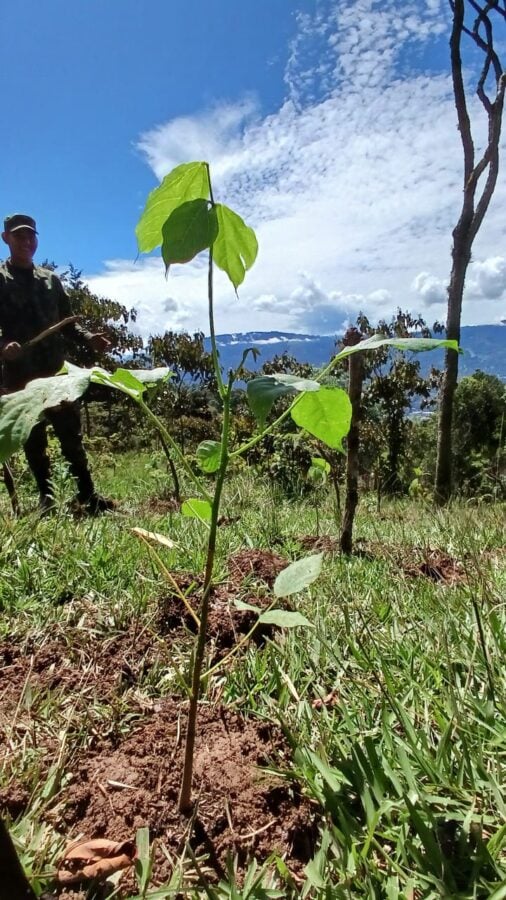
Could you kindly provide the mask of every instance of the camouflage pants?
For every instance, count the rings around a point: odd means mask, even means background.
[[[48,454],[47,423],[51,425],[60,444],[62,453],[69,465],[70,471],[76,480],[78,489],[78,499],[85,504],[95,492],[83,443],[79,403],[66,403],[57,408],[46,410],[45,419],[35,426],[24,446],[25,457],[34,476],[41,495],[52,495],[52,489],[50,481],[50,462]]]

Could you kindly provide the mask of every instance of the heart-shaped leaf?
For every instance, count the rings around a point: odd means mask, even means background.
[[[251,409],[261,428],[263,428],[268,415],[275,401],[282,396],[295,395],[299,392],[315,392],[320,390],[319,382],[289,374],[260,375],[247,382],[247,398]]]
[[[91,382],[120,390],[138,401],[141,397],[146,383],[170,377],[170,371],[165,368],[151,370],[134,370],[118,369],[113,375],[100,368],[82,369],[67,362],[59,375],[33,380],[22,390],[0,397],[0,463],[4,462],[25,443],[33,427],[42,417],[46,409],[56,407],[63,403],[73,402],[83,395]]]
[[[272,609],[261,614],[258,620],[259,623],[276,625],[281,628],[308,627],[314,627],[310,621],[299,612],[279,609]]]
[[[172,263],[184,263],[189,261],[202,251],[210,246],[216,238],[218,232],[216,217],[211,214],[208,201],[204,199],[195,199],[184,203],[176,208],[164,223],[162,230],[162,256],[167,270]]]
[[[181,510],[182,515],[186,517],[196,518],[206,523],[210,522],[211,518],[212,510],[211,504],[207,500],[203,500],[196,498],[187,499],[182,505]]]
[[[125,369],[118,369],[112,374],[105,371],[97,371],[91,375],[91,381],[98,384],[115,388],[126,394],[136,400],[140,399],[146,388],[144,384],[129,370]]]
[[[90,382],[90,370],[79,369],[71,374],[53,376],[48,378],[34,379],[22,390],[0,397],[0,462],[4,462],[26,442],[33,427],[42,417],[46,409],[58,406],[64,402],[73,402],[85,392]]]
[[[308,556],[294,562],[280,572],[275,581],[273,589],[276,597],[284,597],[303,590],[316,580],[321,571],[323,554],[319,554]]]
[[[202,471],[210,474],[218,470],[221,462],[221,445],[219,442],[211,440],[206,440],[201,442],[196,451],[196,456],[197,462]]]
[[[150,252],[162,243],[163,238],[162,231],[164,224],[173,211],[179,206],[187,201],[199,199],[207,200],[209,196],[209,186],[206,162],[192,162],[180,165],[175,168],[163,179],[162,183],[149,194],[144,210],[135,229],[140,252]]]
[[[321,387],[318,393],[306,393],[293,407],[291,415],[296,424],[333,449],[343,451],[342,440],[348,434],[351,422],[352,407],[347,393],[339,387]]]
[[[379,332],[351,347],[346,347],[336,355],[335,360],[344,358],[358,352],[378,349],[384,346],[391,346],[395,349],[406,351],[414,351],[416,352],[427,351],[440,348],[447,348],[462,352],[458,346],[458,342],[453,340],[426,338],[387,338]]]
[[[254,264],[258,250],[258,243],[253,229],[246,225],[240,216],[228,207],[217,203],[213,208],[213,214],[216,218],[217,228],[217,236],[213,244],[213,258],[217,266],[225,271],[236,290],[243,281],[247,270]]]

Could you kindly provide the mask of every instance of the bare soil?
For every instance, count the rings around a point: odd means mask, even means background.
[[[340,551],[340,544],[339,540],[328,535],[315,536],[313,535],[303,535],[297,538],[298,542],[304,549],[319,552],[326,552],[328,553]]]
[[[285,559],[267,550],[245,550],[232,555],[229,559],[229,578],[224,582],[215,586],[212,591],[208,623],[208,634],[211,650],[211,661],[215,662],[224,656],[243,637],[253,630],[251,637],[256,643],[261,643],[268,637],[272,637],[277,630],[275,626],[262,624],[254,628],[258,615],[254,610],[240,609],[235,604],[235,598],[240,595],[241,599],[260,610],[267,608],[272,602],[271,588],[278,574],[289,562]],[[183,628],[196,633],[196,622],[179,596],[174,592],[160,598],[157,625],[161,634],[168,635]],[[175,581],[198,617],[200,610],[200,595],[202,587],[202,577],[180,572],[174,575]],[[282,601],[276,601],[276,605],[287,606]]]
[[[417,578],[424,577],[443,585],[452,586],[466,581],[466,568],[463,561],[449,555],[442,550],[437,548],[415,546],[401,550],[399,547],[388,545],[378,541],[357,540],[356,554],[369,559],[388,559],[396,563],[400,571],[409,576]]]
[[[440,550],[428,548],[418,552],[418,556],[404,565],[404,572],[413,577],[418,577],[423,576],[437,583],[448,585],[455,585],[466,581],[466,575],[464,564],[459,560],[446,554]]]
[[[197,805],[191,838],[189,818],[178,814],[177,805],[181,776],[183,740],[186,706],[178,701],[164,700],[151,718],[140,726],[117,748],[105,747],[99,752],[83,756],[75,766],[72,780],[47,818],[71,840],[83,836],[88,838],[105,837],[114,840],[133,840],[138,827],[149,826],[151,839],[158,838],[173,855],[180,856],[188,839],[195,854],[207,856],[206,866],[212,881],[224,874],[227,853],[236,858],[240,870],[252,857],[262,860],[275,850],[281,855],[296,879],[313,852],[316,833],[315,809],[290,781],[265,770],[269,764],[282,765],[290,752],[279,730],[268,723],[247,719],[228,708],[201,706],[195,757],[194,789]],[[170,877],[171,867],[161,849],[155,860],[153,884],[161,884]],[[133,888],[133,876],[125,875],[124,890]]]
[[[316,835],[316,809],[289,778],[275,774],[267,768],[283,769],[292,754],[279,729],[269,723],[245,717],[228,707],[202,704],[199,715],[195,762],[194,789],[197,804],[193,824],[177,810],[188,702],[175,698],[150,697],[144,680],[170,664],[170,646],[195,624],[179,598],[173,595],[159,602],[158,619],[163,635],[134,622],[127,631],[110,636],[81,626],[58,626],[40,640],[6,641],[0,644],[0,765],[5,764],[0,791],[0,813],[16,819],[28,809],[33,785],[25,784],[11,749],[24,743],[38,752],[41,781],[60,752],[59,731],[40,716],[46,698],[51,697],[51,709],[61,711],[72,705],[72,724],[67,739],[72,752],[66,767],[71,779],[45,810],[45,819],[71,842],[79,837],[134,841],[137,828],[147,826],[158,842],[152,884],[163,884],[170,876],[170,866],[161,844],[174,856],[181,856],[188,841],[213,881],[224,875],[227,856],[236,857],[239,876],[252,858],[263,861],[275,850],[284,860],[296,881],[313,853]],[[288,562],[270,551],[239,552],[230,558],[230,579],[214,588],[209,626],[211,656],[219,658],[253,627],[257,613],[235,608],[232,600],[239,594],[260,609],[272,602],[271,585]],[[199,579],[183,573],[177,579],[198,611]],[[120,898],[136,892],[133,871],[122,876]],[[96,704],[111,711],[94,726],[88,715]],[[61,897],[84,898],[79,888],[59,891]],[[129,720],[118,729],[116,718]],[[265,639],[265,631],[255,634],[257,640]]]

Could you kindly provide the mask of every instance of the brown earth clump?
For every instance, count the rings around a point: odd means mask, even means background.
[[[252,859],[263,861],[274,851],[282,857],[295,878],[300,877],[303,866],[313,855],[316,835],[315,809],[291,780],[274,775],[266,767],[288,761],[290,752],[278,728],[266,722],[243,718],[240,714],[226,707],[202,705],[199,713],[194,775],[194,797],[197,804],[191,837],[189,819],[178,814],[177,805],[181,776],[186,704],[166,699],[158,705],[157,711],[116,748],[104,746],[99,752],[83,755],[74,767],[72,780],[48,817],[52,825],[72,839],[82,836],[89,838],[105,837],[115,841],[132,841],[138,828],[148,826],[151,838],[159,839],[172,856],[181,856],[187,840],[197,856],[205,855],[210,880],[224,876],[227,856],[235,858],[239,871]],[[155,857],[152,885],[160,885],[170,877],[171,867],[161,847]],[[125,876],[123,897],[133,888],[133,876],[131,872]]]

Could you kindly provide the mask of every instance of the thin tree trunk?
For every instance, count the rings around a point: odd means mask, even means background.
[[[29,883],[23,871],[14,846],[6,826],[0,817],[0,900],[36,900],[36,896]]]
[[[462,302],[467,269],[471,259],[472,246],[487,210],[496,185],[499,168],[499,150],[506,81],[506,74],[494,46],[494,35],[491,14],[506,20],[506,9],[491,0],[485,3],[474,0],[470,3],[470,11],[475,20],[471,29],[466,23],[466,0],[449,0],[453,15],[453,20],[450,47],[453,90],[464,159],[463,198],[461,214],[453,233],[452,268],[448,293],[447,338],[460,341]],[[435,490],[435,500],[440,506],[450,499],[452,487],[452,432],[453,402],[458,376],[458,353],[447,349],[444,375],[440,399]],[[488,141],[481,158],[476,162],[471,122],[468,111],[461,53],[461,41],[464,34],[484,53],[484,60],[476,91],[488,118]],[[487,94],[487,84],[495,79],[496,94],[492,101]],[[486,174],[486,180],[479,194],[478,189],[479,180]]]
[[[352,551],[353,525],[358,499],[359,448],[360,444],[359,426],[363,379],[363,367],[361,355],[357,353],[349,356],[349,396],[352,408],[351,425],[347,440],[346,500],[341,535],[341,548],[342,552],[349,555]],[[343,344],[347,346],[353,346],[360,342],[361,337],[360,332],[353,328],[346,333]]]
[[[453,466],[452,451],[453,447],[452,438],[453,404],[458,377],[458,352],[447,348],[445,356],[445,368],[441,390],[439,416],[435,489],[435,500],[441,506],[449,500],[452,490],[452,474]],[[454,238],[452,274],[448,291],[448,309],[446,329],[446,338],[460,342],[461,316],[465,277],[471,254],[464,240],[455,228]]]

